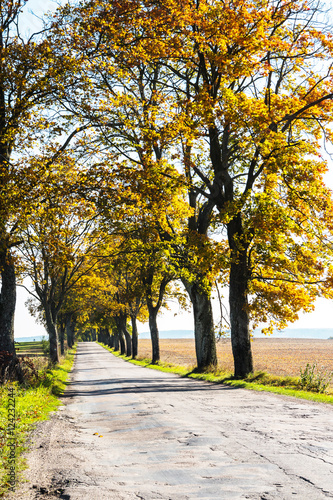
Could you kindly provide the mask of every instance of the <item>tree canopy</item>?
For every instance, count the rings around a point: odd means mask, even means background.
[[[253,370],[250,336],[253,326],[264,323],[264,331],[271,332],[296,320],[300,311],[311,311],[317,296],[332,297],[332,193],[323,180],[328,165],[322,157],[323,144],[331,142],[333,97],[332,76],[332,35],[319,2],[270,0],[222,2],[202,0],[195,3],[187,1],[121,0],[114,2],[93,0],[59,8],[52,18],[50,30],[38,44],[33,43],[29,50],[42,51],[38,64],[24,55],[31,82],[26,94],[17,97],[24,123],[30,123],[25,113],[41,102],[53,116],[51,130],[68,137],[62,144],[51,135],[50,153],[41,164],[44,171],[57,170],[58,179],[68,176],[74,179],[62,193],[64,201],[54,208],[61,218],[61,205],[69,208],[76,196],[93,206],[94,229],[102,240],[116,242],[120,254],[106,253],[100,261],[105,268],[96,273],[102,277],[107,263],[113,288],[110,316],[135,316],[131,307],[145,296],[153,340],[158,338],[156,316],[168,282],[181,279],[192,303],[198,368],[202,369],[217,363],[211,293],[216,280],[229,288],[230,329],[236,376],[242,377]],[[71,126],[78,136],[71,148],[73,174],[59,166],[72,138]],[[9,78],[23,86],[29,81],[19,65],[5,72]],[[20,188],[19,196],[6,213],[18,213],[29,197]],[[18,243],[27,249],[29,238],[24,225],[17,227]],[[12,189],[15,177],[6,156],[6,189]],[[11,149],[15,134],[5,132],[6,148]],[[42,125],[28,125],[38,136],[40,128],[45,126],[44,112]],[[56,238],[55,255],[61,255],[61,238]],[[41,201],[48,189],[47,179],[40,192]],[[20,50],[28,50],[27,45],[17,41]],[[70,230],[76,232],[75,224],[70,221]],[[140,275],[140,285],[132,287]],[[53,162],[55,151],[60,159]],[[152,358],[158,360],[157,348]]]

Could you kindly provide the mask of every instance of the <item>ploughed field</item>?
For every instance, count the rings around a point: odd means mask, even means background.
[[[320,339],[287,339],[270,337],[261,339],[257,338],[253,339],[252,343],[252,347],[255,371],[265,371],[273,375],[290,376],[299,376],[300,372],[300,367],[304,369],[307,363],[312,364],[316,362],[318,369],[325,371],[333,371],[333,339],[324,340]],[[190,339],[160,339],[160,345],[161,361],[178,365],[193,367],[196,363],[194,340]],[[217,342],[217,350],[219,367],[226,371],[233,371],[233,360],[230,339],[224,339]],[[151,344],[149,339],[139,339],[139,347],[138,358],[151,358]]]

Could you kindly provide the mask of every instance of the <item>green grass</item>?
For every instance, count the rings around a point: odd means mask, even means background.
[[[333,404],[333,396],[332,392],[322,394],[300,389],[300,377],[283,377],[271,375],[264,372],[255,372],[243,380],[238,380],[233,377],[231,373],[215,369],[201,373],[197,372],[192,368],[160,362],[156,364],[151,364],[151,359],[134,360],[115,351],[102,343],[98,344],[113,353],[114,355],[134,364],[161,371],[174,373],[184,377],[207,381],[215,383],[224,384],[237,388],[243,388],[258,391],[264,391],[324,403]]]
[[[25,464],[22,454],[26,449],[26,440],[30,431],[31,431],[37,422],[48,419],[51,412],[57,409],[61,402],[58,398],[64,391],[66,387],[66,383],[73,364],[76,348],[70,350],[60,364],[51,369],[44,370],[39,381],[33,383],[26,387],[20,385],[16,382],[6,384],[0,388],[0,446],[2,450],[0,458],[0,496],[3,496],[10,486],[9,481],[9,473],[11,462],[9,441],[13,436],[16,445],[15,452],[16,480],[22,479],[22,474]],[[9,429],[9,418],[11,418],[9,392],[12,387],[15,400],[15,430],[13,435],[11,435]]]
[[[18,355],[31,356],[44,356],[43,350],[42,347],[42,341],[37,341],[35,342],[15,342],[15,348]]]

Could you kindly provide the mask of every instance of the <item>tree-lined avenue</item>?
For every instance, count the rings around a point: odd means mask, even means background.
[[[17,284],[30,292],[29,309],[44,325],[50,340],[49,351],[51,363],[58,363],[60,354],[77,339],[86,341],[98,339],[128,355],[137,356],[136,320],[149,323],[152,345],[152,363],[160,361],[158,314],[174,298],[181,308],[192,308],[197,367],[200,371],[217,365],[216,336],[230,333],[236,378],[244,378],[254,370],[250,332],[260,324],[266,334],[296,321],[299,313],[312,311],[317,297],[333,298],[333,196],[325,181],[329,163],[324,158],[332,145],[333,87],[333,38],[328,6],[318,1],[238,0],[231,2],[210,1],[92,0],[66,3],[42,19],[42,30],[30,35],[22,27],[27,0],[9,0],[0,5],[0,267],[0,350],[7,361],[0,368],[0,379],[10,372],[12,378],[23,379],[14,345],[14,320]],[[210,299],[215,292],[220,298],[220,319],[214,318]]]

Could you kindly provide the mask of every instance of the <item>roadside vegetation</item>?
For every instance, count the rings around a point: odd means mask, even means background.
[[[0,496],[3,496],[10,487],[10,479],[9,475],[10,465],[15,462],[16,472],[16,481],[22,479],[22,472],[25,467],[25,460],[21,454],[28,449],[27,438],[36,423],[49,418],[51,412],[56,410],[60,404],[59,396],[63,394],[69,374],[73,364],[76,346],[68,351],[61,359],[60,363],[56,365],[49,364],[48,358],[44,357],[42,342],[23,342],[17,344],[17,352],[25,355],[20,359],[24,376],[24,383],[8,381],[0,387],[0,445],[1,449],[0,464]],[[15,457],[14,461],[9,443],[15,442]],[[12,418],[15,428],[9,425]],[[15,412],[13,412],[13,399],[15,403]]]
[[[151,359],[147,358],[131,359],[131,357],[121,354],[103,343],[97,342],[103,347],[116,356],[121,358],[134,364],[161,371],[174,373],[184,377],[197,379],[215,383],[226,384],[234,387],[244,388],[252,390],[271,392],[287,396],[291,396],[312,401],[333,404],[333,387],[329,385],[333,378],[333,372],[322,371],[318,369],[315,363],[307,365],[304,369],[300,366],[300,376],[283,376],[273,375],[263,371],[258,371],[251,373],[241,380],[236,379],[231,372],[221,368],[211,367],[200,373],[194,367],[179,365],[169,362],[164,362],[152,363]]]

